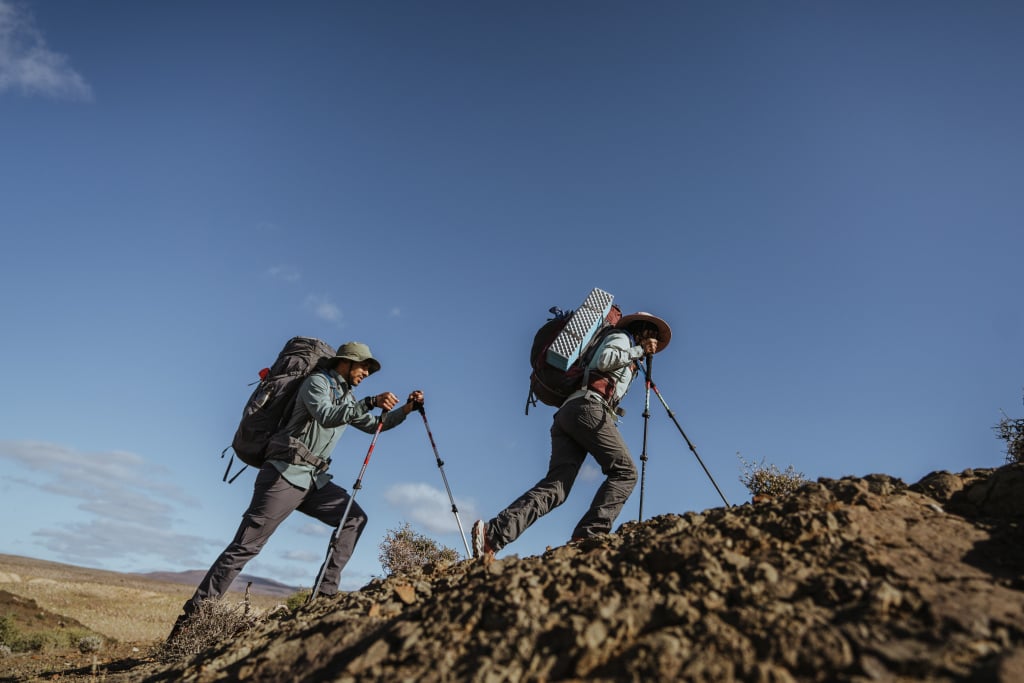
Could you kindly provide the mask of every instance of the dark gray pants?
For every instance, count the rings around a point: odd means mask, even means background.
[[[601,400],[594,397],[581,397],[565,404],[556,412],[551,429],[551,453],[548,472],[543,478],[490,521],[487,526],[487,536],[492,549],[498,550],[511,543],[538,519],[565,502],[588,452],[594,457],[606,478],[596,493],[588,511],[579,521],[572,534],[572,538],[584,538],[609,531],[633,489],[637,479],[636,468],[612,416]]]
[[[186,614],[193,614],[202,600],[221,598],[248,561],[257,555],[280,524],[294,509],[337,528],[349,499],[348,492],[332,482],[319,489],[313,486],[304,490],[286,481],[272,464],[268,463],[261,468],[255,483],[253,497],[233,540],[213,564],[184,608]],[[319,593],[329,595],[337,592],[341,571],[350,558],[367,521],[366,513],[353,501],[346,523],[334,544],[333,550]]]

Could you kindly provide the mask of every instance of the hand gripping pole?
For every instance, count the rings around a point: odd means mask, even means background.
[[[378,425],[359,473],[340,521],[336,527],[329,542],[326,555],[306,604],[311,603],[317,596],[333,553],[334,545],[341,534],[348,517],[357,493],[362,487],[362,479],[368,465],[378,437],[382,430],[388,410],[383,410],[380,416]]]

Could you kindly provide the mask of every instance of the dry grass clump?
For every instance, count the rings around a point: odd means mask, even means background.
[[[100,636],[90,635],[80,638],[77,645],[80,652],[85,653],[92,653],[100,651],[104,642]]]
[[[748,462],[737,454],[741,462],[742,471],[740,480],[750,492],[755,500],[766,498],[774,498],[794,492],[801,486],[808,482],[803,473],[795,471],[792,465],[788,466],[785,471],[780,471],[775,464],[765,465],[764,459],[759,463]]]
[[[412,530],[408,522],[404,522],[397,530],[388,530],[379,547],[380,551],[378,558],[382,567],[387,575],[407,575],[421,570],[428,565],[442,565],[456,563],[459,559],[458,552],[450,547],[442,546],[433,540]]]
[[[226,639],[235,637],[257,626],[263,620],[251,609],[248,599],[236,604],[223,600],[206,600],[201,603],[196,613],[190,616],[175,635],[157,648],[155,654],[156,658],[163,661],[174,661],[191,657]]]

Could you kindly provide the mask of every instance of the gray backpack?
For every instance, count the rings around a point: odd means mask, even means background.
[[[335,356],[335,349],[319,339],[297,336],[289,340],[279,353],[273,365],[259,372],[260,380],[244,407],[241,419],[230,446],[222,450],[222,459],[230,448],[234,452],[224,474],[223,480],[232,483],[247,466],[261,467],[265,461],[267,446],[273,436],[284,427],[292,412],[298,389],[304,379],[316,370],[321,360]],[[246,466],[228,480],[235,455]]]

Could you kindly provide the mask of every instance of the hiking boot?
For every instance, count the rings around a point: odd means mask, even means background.
[[[567,543],[567,547],[576,548],[581,548],[584,546],[591,548],[597,547],[601,539],[609,535],[608,534],[602,533],[595,533],[585,536],[574,535]],[[588,541],[593,541],[593,543],[585,543]]]
[[[486,523],[482,520],[478,520],[474,523],[471,533],[473,558],[480,559],[494,558],[494,551],[489,543],[486,534]]]

